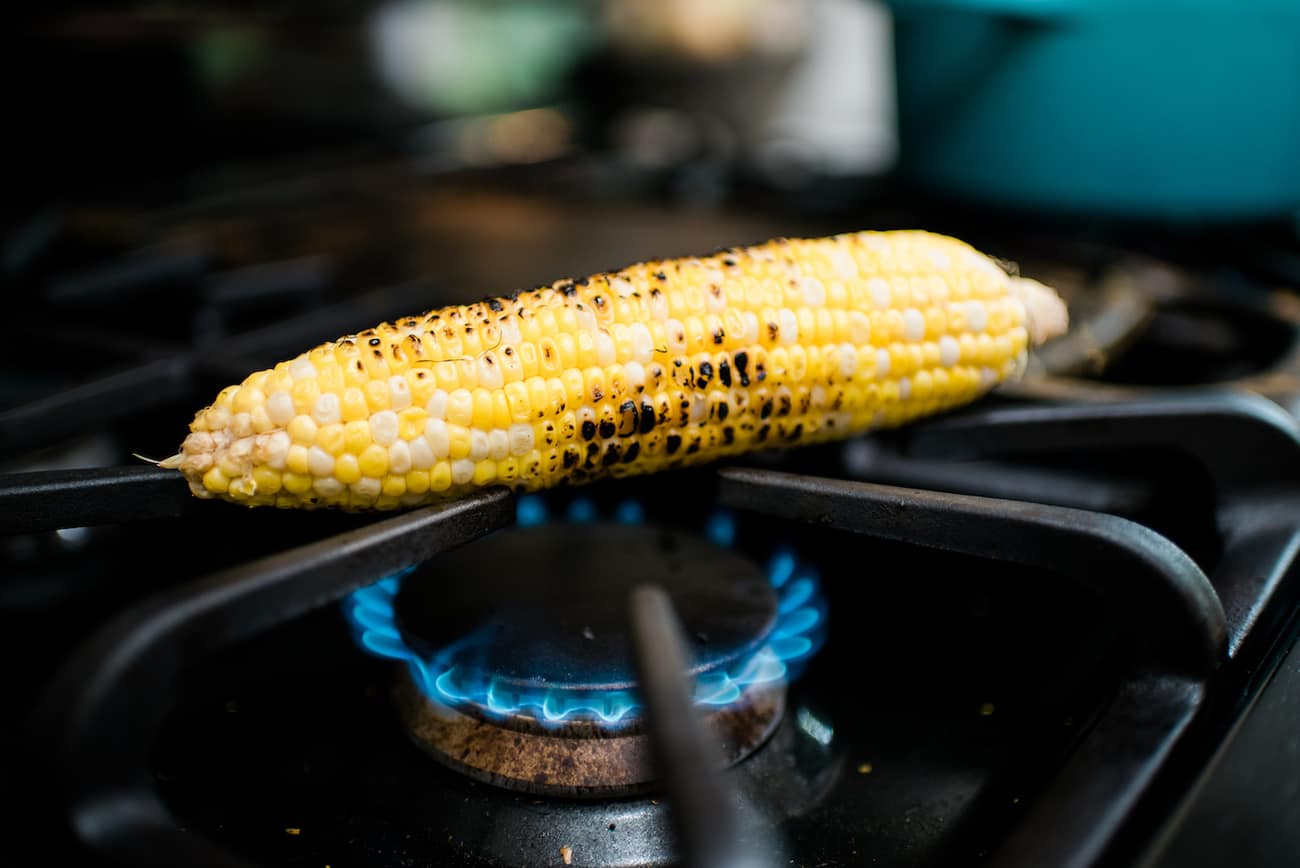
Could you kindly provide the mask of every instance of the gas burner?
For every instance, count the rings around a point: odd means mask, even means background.
[[[423,566],[353,594],[347,606],[363,648],[409,663],[395,690],[401,719],[417,745],[451,768],[508,788],[572,796],[604,796],[642,791],[653,781],[650,740],[637,691],[627,610],[630,591],[639,586],[655,585],[669,593],[692,647],[697,702],[721,744],[727,766],[743,760],[768,739],[782,717],[789,668],[812,655],[825,611],[814,576],[785,551],[773,557],[768,569],[727,546],[735,527],[724,514],[706,524],[707,537],[640,523],[640,510],[624,505],[616,522],[596,520],[592,503],[581,498],[570,507],[570,522],[549,524],[537,500],[521,504],[521,525],[470,544]]]

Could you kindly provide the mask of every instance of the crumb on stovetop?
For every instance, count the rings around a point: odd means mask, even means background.
[[[572,865],[572,848],[568,846],[564,846],[558,849],[564,865]]]

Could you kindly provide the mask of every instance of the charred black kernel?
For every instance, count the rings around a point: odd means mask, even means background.
[[[665,443],[665,446],[667,454],[671,455],[677,452],[681,445],[681,436],[674,434],[667,436]]]
[[[374,349],[373,354],[375,358],[381,359],[383,358],[383,354],[382,350],[378,349]]]
[[[831,403],[831,408],[833,411],[837,411],[841,410],[844,396],[842,392],[836,394]]]
[[[724,444],[729,445],[734,444],[735,434],[734,429],[729,426],[722,428],[722,435]]]
[[[802,435],[803,431],[803,427],[802,423],[797,424],[785,434],[785,440],[792,442],[798,440]]]
[[[730,387],[732,382],[730,366],[725,358],[719,362],[718,371],[719,380],[724,387]]]
[[[799,412],[803,414],[807,413],[811,406],[811,394],[806,392],[801,395],[799,403]]]
[[[651,298],[657,298],[662,294],[658,288],[651,288],[650,292]],[[667,276],[664,276],[663,272],[659,272],[658,276],[661,280],[665,280]]]
[[[779,334],[779,325],[774,322],[767,322],[767,332],[770,340],[775,341]]]
[[[764,363],[758,362],[755,367],[755,375],[757,382],[761,382],[765,381],[767,374]]]
[[[574,283],[579,286],[587,286],[589,282],[589,278],[585,276],[574,280]]]
[[[586,420],[582,423],[581,430],[582,437],[586,440],[590,440],[596,435],[596,426],[594,422],[590,420]]]
[[[599,295],[593,296],[592,303],[599,309],[604,309],[606,302],[603,296]]]
[[[566,296],[574,296],[577,292],[577,288],[572,280],[568,280],[557,283],[555,286],[556,289]]]
[[[714,283],[716,284],[709,284],[708,289],[709,293],[715,298],[720,298],[721,294],[721,285]]]
[[[472,335],[474,332],[474,327],[471,325],[467,325],[465,328],[465,333],[468,335]]]
[[[374,337],[369,340],[368,344],[373,347],[377,347],[381,345],[382,342],[380,338]]]
[[[570,469],[576,466],[580,457],[576,450],[566,450],[563,454],[563,468]]]
[[[512,347],[507,346],[503,349],[504,355],[510,356],[514,354],[514,351]]]
[[[673,361],[674,367],[682,367],[683,363],[682,359],[678,358]]]
[[[791,396],[782,394],[778,399],[777,416],[787,416],[791,413],[792,407]]]
[[[619,462],[621,455],[621,450],[617,443],[610,443],[601,460],[602,466],[608,467]]]
[[[655,273],[656,279],[660,281],[666,281],[667,279],[666,273],[661,270]],[[656,294],[659,290],[652,290],[652,294]]]
[[[589,444],[586,449],[586,454],[589,463],[600,451],[600,445],[594,442]]]
[[[760,412],[760,418],[765,419],[771,416],[773,409],[773,401],[769,398],[761,405]]]
[[[697,437],[688,444],[686,450],[686,454],[694,454],[698,452],[701,444],[699,439]]]
[[[740,351],[733,356],[741,387],[746,387],[750,384],[749,375],[747,370],[748,360],[748,356],[746,352]]]
[[[486,303],[493,312],[500,312],[503,308],[503,306],[499,300],[494,298],[489,298]]]
[[[770,426],[766,424],[763,425],[757,430],[756,435],[757,440],[761,442],[766,440],[770,431]]]
[[[545,343],[542,347],[542,353],[544,358],[548,360],[552,358],[553,353],[550,345]]]
[[[494,365],[494,358],[489,354],[487,354],[482,357],[487,365]]]
[[[591,396],[593,402],[600,402],[604,396],[603,390],[598,385],[592,387]]]
[[[607,439],[613,437],[616,431],[616,424],[611,420],[605,419],[600,421],[599,426],[599,432],[601,437]]]
[[[418,370],[416,373],[416,377],[419,379],[424,379],[427,375],[426,371],[422,370]]]
[[[638,442],[632,442],[628,447],[623,456],[623,463],[628,464],[633,463],[639,454],[640,446]]]
[[[626,416],[630,416],[634,419],[636,418],[638,411],[636,403],[630,399],[623,402],[619,407],[619,412]]]
[[[647,401],[643,403],[640,408],[639,431],[642,435],[648,433],[654,428],[656,417],[653,405]]]
[[[355,346],[355,341],[350,338],[346,338],[339,341],[338,344],[341,347],[351,347]]]
[[[714,373],[713,365],[708,360],[700,363],[698,370],[699,375],[696,381],[697,387],[702,389],[707,387],[711,381]]]
[[[716,403],[716,413],[718,421],[724,421],[728,418],[729,412],[729,405],[724,401]]]
[[[364,365],[358,358],[354,363],[356,370],[360,371],[364,371]]]
[[[715,345],[721,345],[725,336],[723,329],[719,327],[712,333],[712,340]]]
[[[733,257],[729,256],[723,259],[724,265],[729,266],[734,266],[737,264],[737,260]]]

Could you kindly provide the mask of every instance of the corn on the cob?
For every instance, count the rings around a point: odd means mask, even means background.
[[[812,443],[901,423],[969,401],[1024,368],[1027,346],[1066,329],[1066,307],[1048,287],[1009,275],[990,259],[954,239],[915,230],[804,240],[783,239],[700,258],[650,262],[466,306],[449,307],[381,326],[322,345],[229,387],[195,417],[180,453],[162,463],[183,471],[195,495],[255,505],[392,509],[456,495],[479,486],[502,483],[523,491],[699,463],[757,448]]]

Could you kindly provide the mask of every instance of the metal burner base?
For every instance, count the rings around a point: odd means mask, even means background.
[[[412,740],[440,763],[474,778],[513,790],[570,797],[604,797],[639,794],[649,789],[654,781],[651,738],[640,721],[611,727],[585,720],[545,726],[535,719],[520,715],[489,719],[427,697],[405,670],[395,686],[395,697],[400,716]],[[787,696],[784,684],[750,686],[736,702],[708,714],[705,719],[720,741],[725,767],[736,764],[766,742],[781,721]]]

